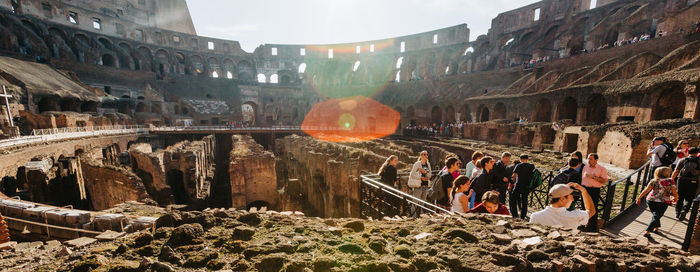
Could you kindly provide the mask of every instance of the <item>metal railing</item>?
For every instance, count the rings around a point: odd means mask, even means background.
[[[452,212],[438,206],[406,193],[396,188],[387,185],[381,182],[378,174],[365,174],[361,175],[360,194],[361,216],[364,218],[382,219],[383,217],[404,216],[426,212],[429,213],[442,213],[453,214]],[[404,171],[397,174],[400,179],[407,177],[409,173]],[[440,171],[432,171],[432,175],[436,175]],[[419,209],[418,212],[412,212],[412,209]]]
[[[32,130],[32,134],[30,134],[34,136],[47,135],[51,135],[65,133],[88,132],[100,131],[121,130],[144,129],[144,126],[138,125],[113,125],[111,126],[104,126],[72,127],[59,128],[41,129],[36,129]]]
[[[4,140],[0,140],[0,148],[6,148],[31,144],[54,141],[90,137],[114,135],[140,133],[144,133],[148,130],[140,126],[105,126],[103,127],[84,127],[68,128],[46,129],[37,129],[33,131],[31,136],[22,136]]]
[[[627,213],[630,209],[635,206],[634,202],[641,191],[649,182],[650,161],[647,161],[644,165],[625,177],[610,183],[604,187],[604,192],[601,190],[601,198],[598,207],[596,207],[596,211],[603,215],[600,217],[604,220],[604,225],[608,225]],[[625,185],[621,192],[618,192],[618,186]],[[622,193],[622,198],[616,198],[618,193]],[[636,179],[634,182],[633,179],[636,175]]]
[[[360,191],[361,197],[361,215],[366,218],[381,218],[385,216],[398,216],[416,215],[424,212],[431,213],[452,213],[434,204],[411,195],[401,190],[385,184],[380,181],[380,176],[376,174],[363,174],[361,177]],[[543,176],[543,183],[538,187],[530,192],[528,202],[528,206],[535,209],[544,209],[547,205],[549,198],[548,194],[555,171],[539,169]],[[406,171],[397,172],[398,180],[403,181],[407,180],[410,173]],[[435,170],[431,172],[434,178],[441,171]],[[464,174],[464,169],[460,169],[460,174]],[[419,213],[414,210],[419,208]]]
[[[700,208],[700,195],[693,200],[693,202],[686,232],[683,243],[681,248],[685,251],[689,251],[692,240],[694,235],[700,235],[694,232],[696,228],[698,217],[698,211]],[[694,254],[697,254],[697,252],[690,252]],[[699,238],[695,240],[700,240]]]

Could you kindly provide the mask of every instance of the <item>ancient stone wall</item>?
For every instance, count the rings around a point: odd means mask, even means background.
[[[271,208],[276,208],[278,203],[279,195],[278,191],[276,159],[273,153],[265,150],[262,146],[254,141],[250,136],[234,135],[232,138],[232,149],[230,155],[229,173],[231,193],[232,207],[237,208],[244,208],[250,206],[265,206]]]
[[[276,154],[280,155],[282,167],[286,172],[279,173],[278,180],[281,188],[290,199],[282,199],[281,206],[286,201],[301,202],[305,213],[312,216],[333,217],[358,217],[360,196],[359,188],[359,178],[362,171],[376,172],[386,158],[373,152],[335,143],[319,141],[309,137],[289,136],[276,141]]]
[[[88,153],[86,153],[80,157],[79,164],[82,169],[82,177],[86,191],[89,197],[91,210],[103,210],[111,208],[118,204],[130,201],[142,201],[149,197],[145,187],[141,179],[125,167],[113,165],[110,157],[99,156],[95,157]],[[111,152],[103,152],[108,155]]]
[[[205,200],[210,194],[209,187],[214,175],[214,136],[208,136],[199,141],[185,141],[177,143],[162,150],[153,151],[149,144],[136,144],[129,151],[133,171],[143,180],[147,190],[160,205],[175,204],[194,204],[199,201]]]

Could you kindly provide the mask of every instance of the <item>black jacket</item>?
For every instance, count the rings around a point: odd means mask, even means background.
[[[512,169],[510,172],[501,160],[498,160],[494,165],[492,171],[492,176],[493,174],[491,189],[498,190],[498,189],[507,188],[509,183],[503,182],[503,177],[508,178],[509,182],[510,181],[512,174]]]
[[[481,202],[482,197],[484,193],[485,193],[491,189],[493,174],[492,176],[493,171],[492,169],[491,173],[486,173],[488,172],[484,171],[472,181],[471,185],[471,189],[475,191],[476,195],[475,200],[475,202]]]

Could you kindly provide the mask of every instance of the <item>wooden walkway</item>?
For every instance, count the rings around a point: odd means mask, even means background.
[[[601,230],[602,233],[615,237],[631,237],[636,238],[641,241],[645,241],[648,239],[643,236],[652,216],[645,202],[640,205],[631,207],[626,214],[617,219],[608,226]],[[650,244],[661,244],[677,248],[681,248],[687,228],[688,220],[680,221],[675,218],[675,207],[669,206],[661,221],[661,226],[658,234],[652,233],[652,239],[648,240]],[[687,214],[686,218],[690,217]]]

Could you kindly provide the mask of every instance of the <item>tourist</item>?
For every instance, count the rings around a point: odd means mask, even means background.
[[[673,169],[675,169],[675,167],[679,162],[680,160],[689,155],[689,144],[688,140],[683,140],[679,141],[675,149],[674,150],[676,154],[677,155],[675,160],[671,167]]]
[[[458,176],[460,176],[459,168],[462,166],[460,157],[456,159],[458,159],[457,166],[458,164],[458,169],[454,171],[451,172],[452,175],[455,180]],[[449,167],[445,166],[440,170],[445,171],[447,171]],[[448,154],[446,160],[450,157],[454,157],[454,154]]]
[[[492,171],[495,160],[492,158],[487,156],[478,161],[479,166],[482,166],[482,170],[479,175],[472,179],[473,180],[472,184],[471,189],[476,196],[475,197],[474,204],[469,206],[472,208],[480,203],[482,199],[483,194],[490,190],[492,182]]]
[[[651,167],[649,175],[649,179],[652,179],[656,169],[663,166],[670,166],[675,160],[675,155],[669,162],[668,158],[671,157],[667,153],[668,151],[672,151],[672,146],[666,142],[666,137],[655,137],[652,141],[648,150],[647,154],[651,159]]]
[[[441,189],[441,193],[438,195],[443,196],[436,201],[438,205],[448,210],[450,209],[450,201],[449,194],[452,190],[454,178],[451,173],[455,171],[459,170],[459,160],[455,157],[449,157],[445,163],[447,170],[441,171],[439,175],[440,181],[442,188],[437,189]]]
[[[506,192],[510,183],[510,176],[512,176],[512,171],[509,175],[508,166],[512,155],[508,152],[503,152],[500,160],[495,163],[493,167],[493,177],[492,182],[491,189],[497,191],[499,194],[500,199],[499,199],[501,203],[505,203],[506,197]]]
[[[471,178],[469,179],[474,179],[483,172],[483,166],[481,163],[481,162],[483,159],[483,157],[482,157],[475,163],[475,167],[472,171],[471,173],[465,173]]]
[[[483,194],[481,203],[472,209],[466,212],[469,213],[484,213],[504,215],[511,215],[506,206],[500,202],[500,197],[498,192],[494,191],[488,191]]]
[[[409,177],[407,184],[412,190],[412,195],[417,198],[424,201],[426,200],[429,188],[429,181],[431,177],[431,166],[428,160],[428,151],[421,151],[419,159],[415,162],[410,172]],[[415,205],[411,206],[413,217],[418,217],[422,210]]]
[[[567,168],[560,170],[559,174],[552,179],[552,184],[567,184],[573,182],[573,183],[582,184],[581,174],[575,169],[581,164],[577,158],[572,156],[568,161]],[[569,210],[574,210],[577,202],[580,202],[580,198],[578,196],[574,196],[575,200],[569,208]]]
[[[454,185],[451,191],[450,195],[451,211],[458,213],[464,213],[469,209],[465,209],[469,203],[468,197],[465,194],[466,191],[470,190],[470,180],[465,176],[461,175],[456,179],[454,181]]]
[[[562,226],[573,229],[585,224],[596,214],[595,206],[591,196],[587,192],[585,188],[578,184],[573,183],[567,184],[559,184],[555,185],[549,190],[550,204],[543,210],[532,214],[530,223],[539,224],[549,226]],[[574,201],[574,197],[573,193],[579,191],[584,202],[585,210],[567,210]]]
[[[392,187],[397,188],[399,179],[398,179],[396,167],[398,163],[398,157],[394,155],[390,155],[382,165],[379,170],[377,175],[381,176],[380,177],[380,181],[385,184]]]
[[[472,160],[466,165],[465,170],[465,175],[466,175],[470,178],[472,178],[472,174],[474,170],[476,167],[476,163],[477,163],[479,159],[480,159],[485,156],[484,155],[482,152],[477,151],[472,154]]]
[[[583,168],[585,166],[582,154],[582,152],[578,151],[574,151],[576,152],[571,153],[570,158],[577,158],[580,163],[576,168],[576,170],[581,176]],[[569,167],[568,163],[567,164],[565,167]]]
[[[516,182],[511,192],[511,197],[509,203],[510,207],[510,211],[513,217],[518,218],[525,219],[527,215],[528,203],[529,187],[535,168],[534,164],[528,163],[529,157],[527,154],[520,155],[520,163],[514,168],[512,178]]]
[[[597,207],[600,197],[601,187],[608,182],[608,177],[606,168],[599,164],[598,163],[599,156],[595,153],[588,154],[588,160],[589,164],[583,168],[582,175],[582,184],[593,200],[594,205]],[[589,232],[598,232],[598,224],[597,215],[594,215],[589,222],[585,230]]]
[[[657,168],[654,173],[654,177],[636,200],[636,204],[640,205],[643,198],[646,196],[647,205],[652,213],[652,218],[645,232],[644,237],[651,238],[650,232],[658,233],[658,229],[661,225],[660,220],[670,204],[674,204],[678,199],[678,192],[674,181],[670,178],[671,170],[669,167],[662,166]]]
[[[685,220],[685,216],[689,211],[694,198],[697,196],[698,182],[700,182],[700,159],[698,155],[700,148],[694,147],[689,149],[689,156],[686,157],[679,161],[672,175],[672,179],[676,181],[678,188],[679,199],[676,205],[676,218],[682,221]]]

